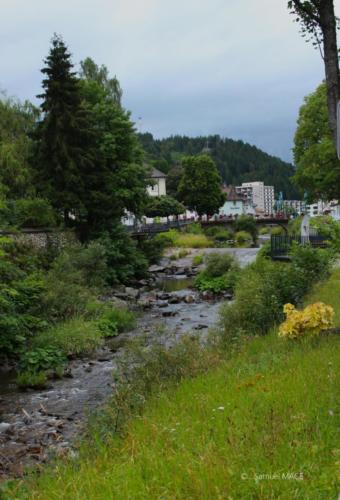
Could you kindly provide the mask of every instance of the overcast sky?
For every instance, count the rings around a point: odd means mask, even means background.
[[[52,32],[61,34],[73,55],[74,64],[90,55],[98,64],[105,64],[119,79],[124,92],[123,102],[143,132],[150,131],[155,137],[163,137],[173,134],[201,135],[218,133],[223,136],[246,141],[289,161],[298,110],[304,96],[312,91],[325,75],[320,54],[301,38],[296,24],[286,8],[287,0],[5,0],[0,0],[0,87],[12,95],[33,100],[40,89],[42,60],[47,55]],[[337,8],[340,0],[334,0]]]

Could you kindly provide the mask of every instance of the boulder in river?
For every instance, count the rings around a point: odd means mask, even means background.
[[[126,287],[125,290],[126,295],[130,298],[133,299],[137,299],[140,295],[140,291],[138,289],[130,287]]]
[[[184,302],[188,304],[196,302],[195,301],[195,299],[193,295],[186,295],[184,298]]]
[[[165,272],[166,268],[163,266],[155,265],[151,265],[148,270],[150,271],[148,272],[154,273],[158,273]]]

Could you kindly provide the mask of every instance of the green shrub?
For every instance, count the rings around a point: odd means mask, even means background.
[[[218,234],[221,230],[222,229],[218,226],[210,226],[206,228],[205,227],[204,233],[209,237],[210,237],[214,238],[216,234]]]
[[[202,271],[196,278],[194,283],[196,288],[200,291],[210,291],[214,293],[220,293],[223,291],[232,291],[235,285],[236,277],[235,272],[230,271],[221,276],[215,277],[208,276],[205,271]]]
[[[175,246],[176,241],[178,237],[179,233],[178,231],[174,229],[170,229],[169,231],[162,233],[160,233],[153,238],[157,242],[161,242],[167,247]]]
[[[293,249],[292,263],[276,263],[264,258],[260,258],[241,272],[237,281],[235,289],[235,302],[221,309],[221,323],[223,327],[223,334],[221,338],[228,339],[238,333],[255,334],[265,334],[273,326],[283,320],[283,305],[289,302],[298,305],[312,283],[327,275],[331,261],[329,252],[308,247],[299,246]]]
[[[194,266],[198,266],[202,264],[204,259],[204,256],[202,255],[197,255],[193,257],[192,261],[192,265]]]
[[[178,258],[183,258],[191,254],[190,253],[190,252],[184,249],[183,249],[179,251],[178,254]]]
[[[272,227],[270,233],[272,235],[281,235],[285,234],[285,229],[284,231],[283,227],[279,226],[274,226],[276,227]]]
[[[177,238],[175,242],[175,245],[179,247],[192,248],[205,248],[210,247],[212,246],[212,242],[203,234],[190,234],[180,233]]]
[[[47,200],[39,198],[26,199],[22,198],[15,201],[12,206],[13,212],[13,225],[21,227],[30,227],[34,228],[43,227],[54,227],[57,222],[55,211]]]
[[[269,228],[265,226],[266,227],[262,227],[259,232],[260,235],[265,235],[269,234]]]
[[[32,342],[34,350],[38,348],[43,348],[47,346],[54,348],[62,352],[65,356],[76,355],[82,355],[87,354],[93,351],[101,345],[104,334],[100,329],[97,321],[87,321],[82,318],[76,318],[66,322],[57,324],[57,325],[37,334]]]
[[[24,371],[26,372],[19,373],[16,378],[16,383],[20,389],[25,389],[29,388],[40,389],[45,389],[47,385],[48,379],[47,381],[47,376],[45,372],[36,372]]]
[[[117,333],[121,333],[130,330],[134,328],[136,324],[136,319],[135,314],[127,309],[121,308],[123,309],[112,308],[105,305],[103,311],[101,318],[99,320],[99,324],[112,324],[112,331],[116,330]]]
[[[184,227],[186,228],[183,230],[187,233],[199,235],[200,234],[204,234],[201,224],[195,222]]]
[[[142,251],[137,248],[137,244],[128,234],[122,226],[115,226],[110,233],[106,232],[98,241],[105,249],[106,260],[107,264],[106,283],[111,286],[119,283],[128,284],[137,279],[141,279],[146,277],[148,273],[148,262]]]
[[[157,236],[150,239],[140,239],[138,242],[138,246],[139,250],[143,253],[147,260],[149,264],[157,264],[163,255],[165,249],[168,245],[165,239],[159,238]],[[166,234],[165,232],[160,234]]]
[[[207,276],[214,277],[222,276],[232,268],[236,266],[237,264],[233,256],[229,254],[225,253],[210,253],[206,255],[205,260],[206,267],[205,272]]]
[[[39,373],[37,372],[45,371],[58,368],[66,363],[66,359],[62,352],[57,349],[53,347],[36,348],[35,350],[27,351],[22,355],[20,359],[19,368],[20,372]]]
[[[219,229],[219,231],[215,233],[214,237],[215,241],[220,242],[225,242],[232,239],[233,237],[233,236],[228,230],[224,229]]]
[[[250,246],[252,242],[252,238],[251,234],[245,231],[240,231],[235,234],[235,238],[237,246],[242,247],[246,247]]]
[[[174,261],[178,259],[178,254],[176,253],[172,254],[171,254],[169,258],[171,260],[169,261]]]
[[[239,232],[244,231],[250,234],[254,241],[256,240],[257,234],[257,223],[255,219],[253,217],[245,215],[241,215],[235,220],[234,225],[235,232]]]

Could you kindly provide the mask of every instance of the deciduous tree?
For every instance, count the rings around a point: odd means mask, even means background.
[[[201,216],[204,214],[209,215],[216,213],[223,203],[225,199],[225,197],[221,190],[222,180],[215,163],[208,155],[193,156],[186,157],[182,160],[183,174],[178,188],[179,198],[189,209],[194,210]]]
[[[302,190],[306,191],[310,200],[340,198],[340,162],[337,158],[336,150],[332,138],[328,123],[328,117],[326,91],[326,84],[322,83],[313,93],[306,97],[304,103],[300,109],[297,128],[294,140],[294,158],[297,168],[294,178],[296,182]]]
[[[327,91],[327,101],[329,121],[329,125],[334,143],[336,143],[336,110],[338,101],[340,97],[340,87],[337,39],[336,33],[338,20],[335,15],[333,0],[288,0],[288,6],[292,13],[296,14],[296,21],[300,23],[303,36],[310,36],[315,46],[319,47],[324,61]]]

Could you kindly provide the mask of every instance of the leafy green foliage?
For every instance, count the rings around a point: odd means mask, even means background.
[[[185,208],[183,204],[179,203],[176,199],[170,196],[150,196],[147,202],[145,211],[145,215],[149,217],[167,217],[171,215],[177,216],[185,212]]]
[[[36,373],[49,370],[54,369],[63,365],[66,363],[66,359],[64,355],[57,349],[52,347],[46,347],[42,348],[38,348],[31,351],[27,351],[22,355],[20,359],[19,368],[20,372],[25,372]]]
[[[244,247],[250,246],[252,242],[252,237],[250,233],[246,231],[238,231],[234,236],[237,246]]]
[[[218,211],[224,200],[224,196],[221,190],[222,179],[213,160],[207,155],[199,155],[199,156],[186,157],[182,159],[183,173],[178,189],[178,194],[179,198],[189,209],[194,210],[200,215],[206,214],[211,216]]]
[[[221,276],[230,270],[231,268],[236,266],[236,262],[233,256],[229,254],[225,253],[210,253],[206,255],[205,260],[206,268],[206,272],[209,276],[214,277]]]
[[[323,82],[315,91],[305,98],[304,103],[300,109],[294,141],[294,158],[297,168],[294,178],[298,186],[307,192],[308,198],[312,200],[323,198],[331,199],[340,197],[340,162],[337,157],[336,150],[334,145],[329,127],[326,97],[326,87]]]
[[[292,253],[292,264],[275,263],[267,259],[260,258],[241,272],[235,288],[235,302],[221,309],[221,322],[223,329],[222,339],[227,341],[232,337],[241,333],[252,334],[265,334],[273,326],[283,320],[283,305],[289,302],[298,305],[310,286],[327,275],[332,257],[329,252],[306,246],[296,245]]]
[[[192,265],[194,266],[198,266],[202,264],[204,260],[204,256],[202,255],[197,255],[193,257],[192,261]]]
[[[57,218],[55,212],[48,201],[40,198],[22,198],[15,200],[7,200],[0,203],[0,220],[3,226],[3,227],[14,226],[20,228],[24,227],[35,228],[47,228],[56,226]]]
[[[234,289],[239,270],[238,264],[232,256],[228,254],[214,253],[210,253],[205,256],[205,262],[206,266],[204,270],[199,273],[195,280],[195,287],[201,291],[211,291],[214,293],[219,293],[226,290],[232,291]]]
[[[16,382],[19,388],[24,389],[30,388],[39,389],[46,389],[48,380],[46,373],[42,371],[38,372],[25,371],[18,374],[16,378]]]
[[[81,69],[80,73],[80,77],[88,83],[92,83],[97,85],[103,89],[103,93],[114,103],[121,106],[122,90],[119,82],[116,77],[110,78],[108,70],[105,65],[98,66],[91,58],[87,57],[86,59],[80,62]]]
[[[106,281],[110,286],[118,283],[128,283],[137,279],[143,278],[147,276],[148,264],[147,260],[143,253],[138,249],[136,244],[122,226],[116,226],[110,233],[106,232],[98,241],[105,248],[105,252],[108,269],[106,277]]]
[[[98,321],[98,325],[100,329],[103,333],[105,337],[114,336],[125,331],[128,331],[134,328],[136,324],[136,319],[134,313],[133,313],[127,309],[123,309],[111,308],[106,307],[103,312],[103,313]]]
[[[4,94],[0,100],[0,198],[5,197],[9,199],[15,199],[33,195],[34,191],[31,168],[30,169],[29,160],[32,153],[33,143],[31,135],[34,130],[36,120],[39,114],[38,110],[32,104],[27,101],[23,103],[7,97]]]
[[[254,241],[256,240],[258,230],[257,229],[257,225],[256,221],[253,217],[245,215],[238,216],[234,223],[234,228],[236,232],[243,231],[250,233]]]

